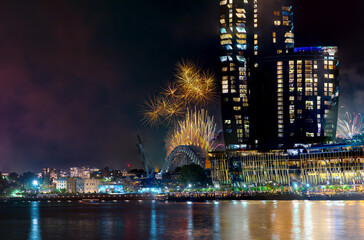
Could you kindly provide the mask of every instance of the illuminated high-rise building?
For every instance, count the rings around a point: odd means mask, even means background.
[[[226,146],[230,148],[239,148],[246,147],[250,137],[250,126],[249,103],[250,96],[249,92],[248,67],[249,62],[247,58],[251,49],[247,49],[252,45],[248,44],[249,20],[249,9],[250,5],[246,2],[242,1],[226,1],[220,1],[220,56],[222,75],[222,103],[222,110],[224,135]]]
[[[308,47],[304,48],[297,48],[291,49],[286,53],[271,57],[264,58],[262,62],[262,74],[264,81],[263,86],[265,87],[264,94],[263,103],[258,114],[260,121],[258,122],[265,126],[257,131],[262,145],[268,149],[277,147],[281,148],[294,147],[295,144],[302,143],[318,143],[335,138],[336,134],[339,90],[338,73],[338,62],[337,47]]]
[[[308,48],[294,48],[294,34],[292,0],[221,0],[220,5],[220,50],[221,72],[221,98],[223,125],[226,149],[246,149],[288,147],[300,142],[316,142],[325,137],[335,136],[337,108],[333,107],[337,100],[338,74],[337,48],[332,47]],[[313,118],[313,111],[308,105],[314,102],[313,108],[318,107],[315,111],[315,118]],[[292,111],[297,119],[291,121]],[[290,73],[292,65],[295,69],[295,74]],[[329,94],[332,101],[324,94]],[[294,81],[295,87],[294,91],[292,85]],[[324,89],[331,90],[325,93]],[[302,70],[298,69],[302,64]],[[325,60],[328,64],[324,64]]]

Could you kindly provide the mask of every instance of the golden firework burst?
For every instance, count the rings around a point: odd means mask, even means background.
[[[179,96],[179,90],[175,83],[169,83],[167,87],[163,89],[162,90],[162,94],[168,97],[174,98]]]
[[[181,89],[181,95],[188,105],[192,103],[204,105],[208,102],[214,100],[216,93],[216,87],[214,75],[208,71],[204,71],[200,69],[195,65],[188,61],[186,62],[182,62],[177,65],[176,76],[177,83],[177,87]]]
[[[204,105],[214,100],[216,96],[216,87],[214,75],[210,72],[202,70],[190,61],[182,61],[177,64],[176,73],[176,78],[174,82],[170,83],[167,87],[163,89],[161,93],[155,97],[146,101],[143,107],[143,121],[145,125],[155,126],[162,123],[169,124],[181,119],[184,115],[188,107],[199,105],[205,106]]]
[[[165,111],[165,117],[167,122],[169,123],[173,123],[174,121],[178,120],[184,116],[186,109],[184,102],[172,100],[166,108]]]
[[[177,147],[181,145],[185,145],[199,147],[203,152],[207,153],[212,150],[213,145],[213,141],[216,133],[216,123],[214,122],[214,118],[209,116],[207,110],[202,109],[197,111],[196,109],[193,111],[188,109],[184,120],[178,121],[171,135],[167,140],[167,155]]]
[[[161,103],[159,97],[155,97],[151,98],[147,99],[149,100],[145,100],[144,104],[142,107],[143,119],[142,119],[144,124],[153,127],[157,126],[162,120],[163,112],[161,107]]]

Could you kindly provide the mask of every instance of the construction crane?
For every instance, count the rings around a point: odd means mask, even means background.
[[[137,146],[140,152],[142,157],[142,161],[143,161],[146,173],[147,176],[145,177],[150,178],[153,176],[154,170],[152,167],[149,171],[149,166],[151,166],[150,162],[148,161],[147,160],[145,156],[143,144],[139,135],[137,135],[138,140],[139,144]]]

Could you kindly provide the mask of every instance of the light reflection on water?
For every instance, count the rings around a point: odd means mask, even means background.
[[[213,220],[214,224],[214,239],[219,239],[220,235],[220,229],[221,225],[220,220],[220,207],[218,202],[216,201],[214,201],[214,219],[213,217],[214,221]]]
[[[42,240],[41,235],[39,221],[39,202],[38,202],[35,201],[30,203],[30,228],[29,239],[32,240]]]
[[[157,232],[158,228],[157,223],[157,219],[155,206],[155,202],[153,200],[152,204],[151,215],[151,219],[150,234],[152,239],[157,239]]]
[[[364,201],[229,201],[198,203],[166,203],[145,201],[141,202],[130,201],[124,202],[110,203],[106,202],[99,205],[83,205],[75,202],[69,203],[41,203],[37,202],[25,203],[8,203],[0,205],[0,233],[1,239],[28,239],[32,240],[53,239],[167,239],[179,238],[177,240],[192,239],[347,239],[364,239]]]

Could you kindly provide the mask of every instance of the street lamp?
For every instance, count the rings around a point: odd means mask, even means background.
[[[34,187],[38,187],[39,184],[38,180],[34,180],[33,179],[32,184]]]

